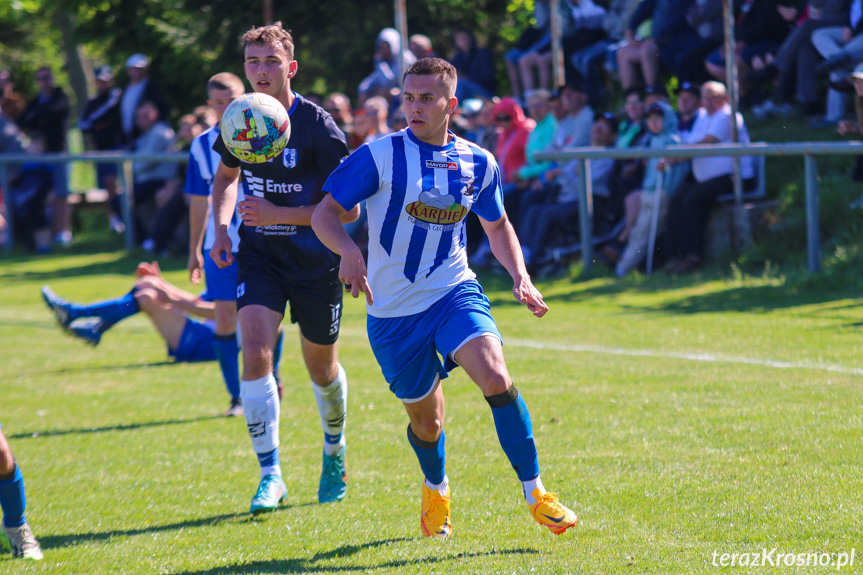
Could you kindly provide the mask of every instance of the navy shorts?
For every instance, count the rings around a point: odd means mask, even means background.
[[[392,392],[405,403],[414,403],[421,400],[434,390],[437,380],[448,377],[448,372],[458,366],[453,357],[464,344],[477,337],[491,335],[503,341],[490,311],[490,303],[478,282],[471,280],[458,285],[425,311],[408,316],[388,318],[367,317],[367,329],[372,349]]]
[[[290,270],[282,269],[247,249],[238,259],[237,310],[249,305],[260,305],[284,315],[288,303],[290,307],[290,322],[297,323],[304,338],[316,345],[333,345],[338,339],[342,308],[343,286],[339,280],[337,270],[333,270],[331,274],[320,278],[306,279],[297,278]]]

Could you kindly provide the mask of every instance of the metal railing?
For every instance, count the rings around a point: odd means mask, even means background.
[[[10,192],[10,165],[17,166],[28,163],[57,164],[68,164],[73,162],[114,163],[118,168],[118,189],[123,189],[122,214],[125,225],[125,246],[129,251],[135,247],[134,212],[134,196],[133,185],[134,179],[133,162],[184,163],[188,161],[187,153],[137,154],[129,152],[90,152],[81,154],[73,154],[50,153],[36,155],[32,154],[0,154],[0,187],[4,192],[4,201],[8,212],[8,200]],[[10,251],[13,246],[14,232],[10,218],[5,251]]]
[[[636,148],[623,149],[587,147],[562,149],[558,151],[536,153],[537,161],[567,162],[576,159],[580,161],[580,171],[582,182],[579,204],[579,222],[582,251],[585,272],[589,272],[593,262],[592,230],[593,202],[592,183],[590,177],[590,160],[603,158],[626,159],[657,158],[682,158],[728,156],[734,157],[747,156],[803,156],[805,173],[805,203],[806,211],[808,267],[810,273],[817,273],[821,268],[818,181],[816,155],[863,155],[863,141],[846,142],[811,142],[732,144],[719,144],[672,146],[662,149]],[[735,193],[737,205],[742,202],[739,188]]]

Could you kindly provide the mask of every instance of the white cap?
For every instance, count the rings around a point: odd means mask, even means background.
[[[137,53],[129,57],[126,63],[126,68],[146,68],[149,64],[149,58],[143,54]]]

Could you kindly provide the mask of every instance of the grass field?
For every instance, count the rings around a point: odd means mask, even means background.
[[[507,283],[497,275],[483,278],[504,338],[510,369],[531,410],[545,484],[578,511],[582,524],[558,538],[531,521],[516,479],[495,439],[489,408],[461,371],[446,380],[448,468],[452,483],[454,536],[444,543],[419,537],[420,471],[405,437],[406,415],[383,381],[365,338],[363,305],[348,301],[339,350],[350,379],[348,430],[349,493],[341,504],[317,505],[321,433],[309,380],[297,359],[296,330],[289,326],[282,371],[287,391],[282,407],[282,462],[290,503],[262,522],[246,515],[259,473],[242,420],[217,417],[228,405],[216,364],[173,365],[145,317],[134,316],[107,333],[95,349],[62,334],[39,298],[39,287],[47,283],[61,295],[81,302],[114,297],[128,289],[136,259],[108,252],[0,259],[0,421],[26,476],[29,521],[46,551],[42,564],[24,564],[0,555],[0,572],[221,574],[226,573],[834,573],[840,554],[856,552],[855,564],[839,572],[863,572],[863,446],[863,360],[863,312],[859,295],[795,287],[779,277],[722,279],[709,271],[691,278],[559,279],[541,284],[552,311],[540,321],[513,303]],[[760,553],[764,549],[778,553],[823,554],[830,566],[718,567],[722,553]],[[162,262],[170,280],[187,287],[183,261]]]

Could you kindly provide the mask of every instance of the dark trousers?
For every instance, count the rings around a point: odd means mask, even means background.
[[[719,195],[733,193],[733,183],[731,175],[724,175],[699,183],[691,175],[675,191],[670,199],[667,221],[667,247],[671,258],[681,259],[689,255],[703,257],[704,241],[704,234],[710,209]]]

